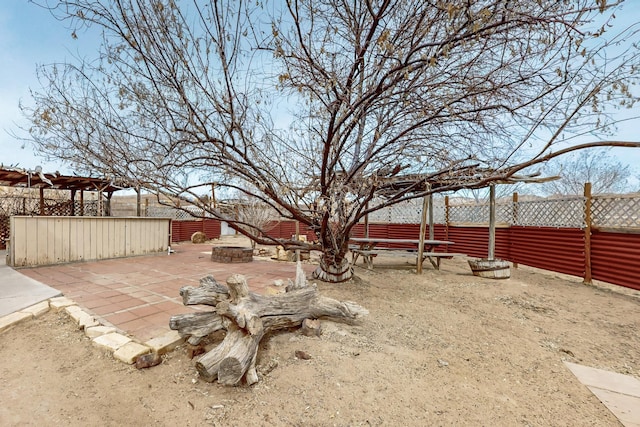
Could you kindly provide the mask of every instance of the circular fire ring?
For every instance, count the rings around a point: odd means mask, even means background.
[[[214,262],[227,263],[242,263],[251,262],[253,259],[253,249],[245,247],[223,246],[219,246],[217,247],[213,247],[212,250],[211,260]]]

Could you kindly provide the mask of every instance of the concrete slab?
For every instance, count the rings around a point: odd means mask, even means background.
[[[640,427],[640,380],[634,377],[604,370],[571,363],[565,361],[564,364],[576,377],[581,383],[588,387],[591,392],[612,412],[625,427]]]
[[[617,392],[640,398],[640,381],[634,377],[604,370],[576,364],[568,362],[564,362],[565,364],[583,384]]]
[[[590,391],[612,412],[625,427],[638,426],[640,425],[640,397],[631,396],[600,388],[589,386]]]
[[[6,259],[3,255],[5,251],[0,251],[0,317],[19,311],[39,303],[53,297],[61,295],[61,292],[42,283],[26,276],[11,268],[6,265]]]

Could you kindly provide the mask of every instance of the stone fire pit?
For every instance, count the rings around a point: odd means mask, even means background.
[[[253,248],[230,246],[219,246],[212,248],[211,260],[215,262],[226,263],[242,263],[251,262],[253,259]]]

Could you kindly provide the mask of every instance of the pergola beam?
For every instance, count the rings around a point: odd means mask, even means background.
[[[56,174],[47,174],[21,169],[0,169],[0,186],[24,188],[44,188],[62,190],[85,191],[92,191],[96,188],[100,188],[105,192],[112,192],[125,188],[114,184],[111,180],[98,178],[74,176],[64,176]]]

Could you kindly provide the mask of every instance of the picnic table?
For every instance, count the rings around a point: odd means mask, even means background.
[[[382,238],[368,237],[370,238],[350,238],[350,249],[352,253],[352,266],[354,264],[361,255],[368,269],[373,269],[373,259],[380,253],[386,251],[394,251],[417,252],[420,243],[420,239],[404,239]],[[461,254],[445,252],[436,252],[435,250],[438,246],[455,244],[451,241],[435,240],[424,239],[423,260],[428,258],[435,270],[440,268],[440,259],[445,258],[450,259],[454,256],[465,256],[465,254]],[[379,244],[389,244],[385,247],[380,247]]]

